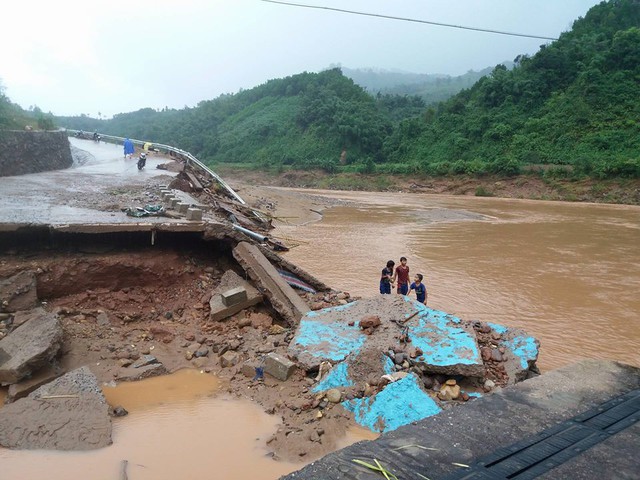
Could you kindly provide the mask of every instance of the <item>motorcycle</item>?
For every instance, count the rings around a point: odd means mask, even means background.
[[[146,163],[146,154],[145,152],[141,152],[138,159],[137,166],[138,170],[142,170],[145,167]]]
[[[93,135],[93,139],[96,143],[100,143],[101,137],[101,135],[96,132]]]

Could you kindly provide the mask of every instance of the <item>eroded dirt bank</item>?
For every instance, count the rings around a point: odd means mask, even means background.
[[[255,186],[265,185],[282,187],[364,191],[379,191],[476,196],[541,200],[554,200],[578,202],[609,203],[640,205],[640,179],[618,179],[596,180],[592,179],[572,180],[560,177],[547,177],[533,173],[514,177],[497,177],[489,175],[482,177],[455,176],[449,177],[425,177],[420,175],[350,174],[329,174],[319,171],[292,171],[276,174],[259,171],[236,170],[220,165],[218,170],[228,179],[240,184]]]
[[[182,368],[196,368],[220,377],[227,392],[256,401],[269,413],[281,417],[283,423],[267,443],[275,457],[298,461],[318,457],[334,450],[352,423],[350,414],[339,407],[324,405],[322,423],[316,416],[318,410],[311,407],[317,396],[309,391],[314,382],[300,369],[284,383],[266,374],[260,381],[253,381],[254,371],[243,375],[242,362],[273,352],[286,356],[286,348],[294,332],[266,304],[248,308],[224,321],[212,322],[209,318],[211,293],[226,271],[233,270],[240,275],[245,275],[229,255],[226,245],[205,242],[176,248],[110,248],[85,244],[44,251],[11,249],[0,255],[0,277],[7,278],[19,272],[30,271],[36,274],[38,299],[46,310],[59,316],[64,332],[63,350],[53,365],[64,372],[88,364],[100,382],[135,380],[147,374],[132,372],[131,364],[149,356],[155,357],[164,367],[163,371],[170,372]],[[323,305],[344,303],[349,294],[323,293],[318,299],[310,295],[308,301],[326,300]],[[12,328],[4,326],[3,336]]]

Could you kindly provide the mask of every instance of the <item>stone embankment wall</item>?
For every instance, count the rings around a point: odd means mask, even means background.
[[[68,138],[65,132],[61,131],[0,131],[0,176],[10,176],[54,170],[69,168],[73,162]]]

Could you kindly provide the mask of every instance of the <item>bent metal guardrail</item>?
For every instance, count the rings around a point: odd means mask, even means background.
[[[246,206],[246,203],[222,178],[200,161],[193,155],[189,152],[183,150],[172,146],[133,139],[129,139],[135,144],[141,147],[148,143],[160,151],[171,152],[185,159],[187,163],[197,167],[216,181],[220,185],[235,199],[242,204]],[[123,143],[126,138],[110,135],[100,134],[101,140],[116,144]],[[252,210],[255,216],[263,222],[268,223],[268,220],[259,212]],[[80,132],[79,130],[66,129],[67,132],[74,135]],[[90,138],[92,134],[87,132],[82,132]]]

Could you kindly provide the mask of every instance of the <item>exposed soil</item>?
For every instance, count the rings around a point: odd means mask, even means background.
[[[230,268],[242,273],[232,257],[225,253],[225,246],[202,243],[188,248],[127,248],[85,244],[45,251],[13,250],[0,254],[0,277],[7,277],[27,269],[36,273],[38,296],[46,310],[57,313],[61,320],[65,335],[62,353],[57,361],[65,372],[87,364],[102,383],[118,379],[129,365],[143,355],[154,355],[170,372],[182,368],[197,368],[218,376],[228,392],[258,402],[268,413],[282,417],[281,426],[267,443],[275,458],[297,461],[317,458],[336,449],[352,422],[351,415],[338,405],[327,404],[322,411],[317,408],[320,398],[308,391],[314,382],[300,369],[285,383],[266,375],[259,381],[242,373],[243,360],[257,361],[268,352],[276,352],[284,356],[293,332],[264,304],[247,309],[224,321],[212,322],[209,318],[209,298],[224,272]],[[219,356],[229,350],[238,352],[241,360],[236,366],[222,367]],[[320,295],[328,306],[339,302],[335,293]],[[317,298],[309,296],[308,302],[317,302]]]

